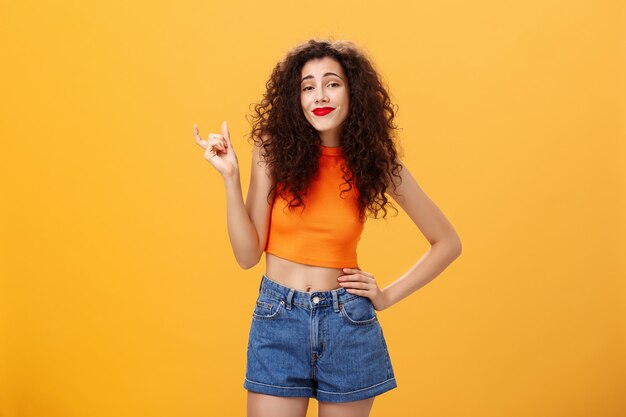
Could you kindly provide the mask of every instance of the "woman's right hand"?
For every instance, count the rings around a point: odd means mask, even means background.
[[[227,124],[225,120],[222,124],[222,134],[209,133],[207,140],[203,140],[200,136],[198,126],[194,123],[194,135],[199,146],[205,149],[204,156],[218,171],[224,177],[228,177],[238,173],[238,161],[230,140]]]

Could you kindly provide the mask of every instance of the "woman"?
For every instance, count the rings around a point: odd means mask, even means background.
[[[291,49],[273,70],[263,99],[255,108],[250,137],[253,141],[251,179],[245,206],[243,201],[237,160],[225,121],[220,134],[210,133],[206,141],[201,138],[196,124],[193,131],[197,142],[205,151],[204,156],[223,176],[227,198],[227,221],[230,240],[237,262],[244,270],[255,266],[266,252],[266,272],[262,275],[250,330],[244,386],[248,391],[248,416],[305,416],[310,396],[318,399],[320,416],[368,416],[375,397],[397,386],[386,343],[376,312],[390,307],[433,279],[462,252],[460,239],[444,215],[422,190],[398,157],[394,140],[394,107],[374,68],[362,50],[352,42],[310,40]],[[391,204],[384,194],[389,194],[407,213],[432,245],[428,252],[404,275],[383,289],[379,288],[373,273],[360,270],[357,262],[356,248],[368,212],[375,218]]]

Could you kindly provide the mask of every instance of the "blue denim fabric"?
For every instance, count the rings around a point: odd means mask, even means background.
[[[360,400],[378,395],[397,387],[393,370],[383,332],[370,298],[348,293],[344,287],[328,291],[302,292],[279,284],[263,274],[258,296],[252,316],[247,352],[246,374],[243,387],[248,390],[278,396],[301,397],[312,397],[324,402],[343,402]]]

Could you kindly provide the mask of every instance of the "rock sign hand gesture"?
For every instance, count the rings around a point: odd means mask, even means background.
[[[204,154],[204,158],[210,162],[218,171],[224,177],[228,177],[233,175],[238,172],[238,161],[230,140],[227,123],[225,120],[221,127],[222,134],[209,133],[207,140],[203,140],[200,136],[197,124],[194,124],[194,134],[197,144],[205,150]]]

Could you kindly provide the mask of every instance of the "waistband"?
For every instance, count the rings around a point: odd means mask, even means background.
[[[297,290],[283,285],[272,280],[263,273],[260,285],[259,292],[273,296],[285,301],[286,307],[289,311],[294,303],[306,307],[319,307],[332,306],[336,313],[339,311],[339,304],[343,304],[354,298],[358,298],[358,295],[348,293],[344,287],[326,291],[318,291],[306,292]]]

